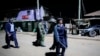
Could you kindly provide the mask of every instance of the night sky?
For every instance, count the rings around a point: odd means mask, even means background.
[[[57,18],[60,14],[61,11],[62,17],[73,18],[77,18],[78,12],[78,0],[40,0],[40,5],[42,5],[46,7],[48,11],[50,11],[52,15],[56,16]],[[17,10],[18,8],[23,9],[33,8],[36,7],[36,0],[9,0],[5,1],[7,0],[3,0],[1,1],[0,2],[0,8],[1,6],[0,11],[0,15],[1,17],[5,16],[5,13],[9,13],[10,11],[10,15],[13,11],[13,15],[17,13],[19,10]],[[83,1],[85,8],[85,12],[88,13],[98,10],[100,10],[100,5],[99,0],[83,0]],[[82,8],[82,12],[83,14],[83,10]],[[1,4],[2,3],[4,4]]]

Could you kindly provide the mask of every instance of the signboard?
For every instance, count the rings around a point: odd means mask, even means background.
[[[38,11],[38,9],[30,10],[23,10],[19,12],[17,17],[16,20],[21,21],[34,21],[38,20],[43,19],[43,18],[45,15],[44,9],[42,5],[39,9]]]

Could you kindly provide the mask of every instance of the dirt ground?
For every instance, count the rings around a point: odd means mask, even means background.
[[[6,45],[5,40],[5,32],[0,32],[0,56],[55,56],[55,50],[49,50],[49,49],[53,42],[53,39],[52,34],[46,35],[45,38],[45,43],[46,47],[35,46],[31,43],[34,42],[36,39],[36,33],[29,33],[31,32],[27,33],[23,32],[19,33],[18,31],[17,36],[17,37],[20,48],[16,49],[18,48],[14,48],[12,47],[9,49],[7,49],[1,48]],[[69,35],[68,33],[68,48],[66,49],[65,56],[100,56],[100,41],[96,39],[100,39],[99,37],[100,37],[100,36],[94,37],[96,38],[90,38],[77,35]],[[14,42],[11,42],[12,45],[14,45]],[[95,39],[97,40],[92,40]]]

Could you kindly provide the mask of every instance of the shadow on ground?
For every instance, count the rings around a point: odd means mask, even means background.
[[[46,54],[45,52],[45,56],[56,56],[56,52],[47,52]]]
[[[8,49],[8,46],[6,45],[2,46],[3,49]],[[12,45],[9,46],[15,48],[14,47],[13,45]]]
[[[32,45],[37,47],[38,46],[40,45],[35,42],[32,42]]]

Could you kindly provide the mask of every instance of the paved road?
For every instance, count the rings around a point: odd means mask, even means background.
[[[18,33],[17,36],[20,47],[19,49],[12,48],[8,49],[4,49],[1,47],[5,45],[5,40],[4,36],[5,38],[4,34],[5,36],[4,32],[0,32],[0,56],[49,56],[44,54],[46,54],[49,53],[47,54],[55,52],[55,50],[49,50],[49,48],[52,44],[53,40],[52,36],[49,35],[45,37],[45,43],[46,47],[37,47],[32,45],[32,42],[36,40],[36,35],[31,33],[32,34],[24,33]],[[68,46],[69,46],[66,51],[65,56],[100,56],[100,41],[89,40],[81,39],[68,38]],[[12,45],[15,45],[13,44],[15,43],[11,42]],[[69,34],[68,36],[70,36]],[[72,35],[71,37],[73,37]]]

